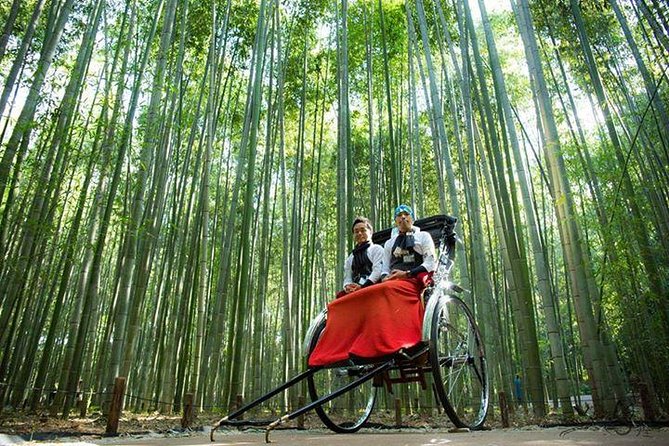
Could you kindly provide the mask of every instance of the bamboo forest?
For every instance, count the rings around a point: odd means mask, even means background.
[[[457,253],[451,278],[475,316],[485,346],[490,392],[489,419],[499,416],[500,393],[537,420],[550,414],[575,417],[582,394],[591,396],[589,415],[605,420],[630,396],[643,401],[646,418],[667,419],[669,410],[669,8],[664,0],[3,0],[0,5],[0,411],[72,417],[83,392],[87,406],[104,412],[117,377],[126,377],[124,411],[179,413],[188,393],[197,412],[225,413],[239,401],[257,398],[306,368],[304,340],[312,320],[342,289],[345,260],[355,243],[350,227],[357,215],[370,218],[375,231],[393,227],[395,206],[409,204],[418,218],[445,214],[457,218]],[[411,383],[395,393],[405,406],[436,410],[435,394]],[[300,384],[273,402],[280,412],[297,406],[307,387]]]

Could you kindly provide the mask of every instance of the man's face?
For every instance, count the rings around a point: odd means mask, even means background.
[[[364,243],[370,240],[371,236],[371,232],[368,226],[364,222],[360,222],[354,225],[353,230],[354,237],[356,244]]]
[[[412,226],[413,221],[410,214],[406,212],[400,212],[395,218],[395,222],[400,232],[406,232],[410,230]]]

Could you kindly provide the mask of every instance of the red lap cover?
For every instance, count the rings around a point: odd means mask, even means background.
[[[329,304],[326,326],[317,345],[309,358],[309,366],[319,366],[331,364],[346,360],[353,356],[365,359],[372,359],[395,353],[402,348],[407,348],[415,345],[421,341],[424,309],[419,296],[424,284],[418,279],[392,280],[364,288],[333,301]]]

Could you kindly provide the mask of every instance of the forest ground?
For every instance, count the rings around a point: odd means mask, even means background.
[[[271,434],[271,442],[278,445],[308,445],[395,446],[414,445],[427,446],[438,445],[461,446],[539,446],[549,445],[572,446],[591,446],[595,445],[618,446],[636,445],[651,446],[666,446],[669,442],[669,428],[634,428],[624,435],[613,430],[596,426],[572,428],[559,427],[543,428],[532,426],[523,428],[496,429],[466,433],[452,433],[447,430],[427,430],[409,429],[380,431],[376,429],[364,429],[355,434],[341,435],[320,429],[312,429],[300,431],[292,429],[275,431]],[[206,432],[194,432],[187,435],[167,436],[158,434],[139,436],[129,436],[112,438],[62,439],[56,442],[27,441],[5,437],[11,442],[3,443],[3,434],[0,434],[0,444],[15,445],[93,446],[99,445],[152,446],[206,445],[223,446],[265,444],[264,432],[260,428],[243,432],[231,430],[216,433],[215,443],[211,443]]]
[[[393,421],[390,414],[375,427],[364,429],[353,435],[337,435],[325,429],[315,415],[307,415],[305,423],[306,430],[282,429],[271,432],[271,439],[275,444],[290,445],[360,445],[369,446],[436,445],[468,446],[479,445],[502,446],[520,445],[531,446],[555,445],[568,446],[588,446],[597,445],[616,446],[633,445],[664,446],[669,445],[669,426],[661,422],[662,427],[651,427],[641,424],[632,428],[610,426],[574,419],[574,426],[555,426],[555,420],[544,420],[542,425],[533,424],[533,420],[521,416],[516,412],[511,428],[503,429],[498,420],[490,419],[485,423],[489,430],[457,433],[449,431],[450,422],[439,423],[416,416],[405,416],[402,429],[392,427]],[[198,417],[194,431],[180,429],[180,416],[169,417],[155,414],[127,414],[121,420],[118,437],[104,437],[105,421],[103,417],[95,416],[65,420],[50,417],[5,413],[0,416],[0,446],[17,445],[38,445],[81,446],[104,445],[163,445],[167,446],[188,445],[209,445],[216,446],[264,444],[264,429],[221,429],[215,433],[215,443],[210,443],[208,438],[211,425],[217,421],[218,416],[211,414]]]

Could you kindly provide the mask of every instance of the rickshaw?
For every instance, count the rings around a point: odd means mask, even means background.
[[[451,281],[450,275],[454,262],[457,237],[455,231],[456,217],[438,215],[414,221],[414,225],[431,234],[437,248],[438,265],[422,296],[425,307],[422,326],[422,340],[417,344],[375,361],[358,361],[354,359],[325,366],[310,367],[273,390],[222,418],[211,430],[210,439],[214,442],[214,432],[221,426],[266,425],[265,441],[269,443],[269,433],[278,426],[313,409],[324,424],[335,433],[353,433],[363,427],[373,411],[379,389],[385,388],[392,394],[392,384],[418,382],[423,390],[429,390],[425,374],[432,373],[432,390],[453,424],[458,428],[479,429],[483,426],[487,413],[489,401],[488,373],[483,343],[472,312],[460,296],[468,292]],[[241,415],[283,391],[306,379],[311,402],[271,422],[239,419]],[[303,351],[308,360],[326,326],[327,309],[323,309],[312,321],[305,337]],[[381,245],[391,237],[391,228],[373,233],[373,242]]]

